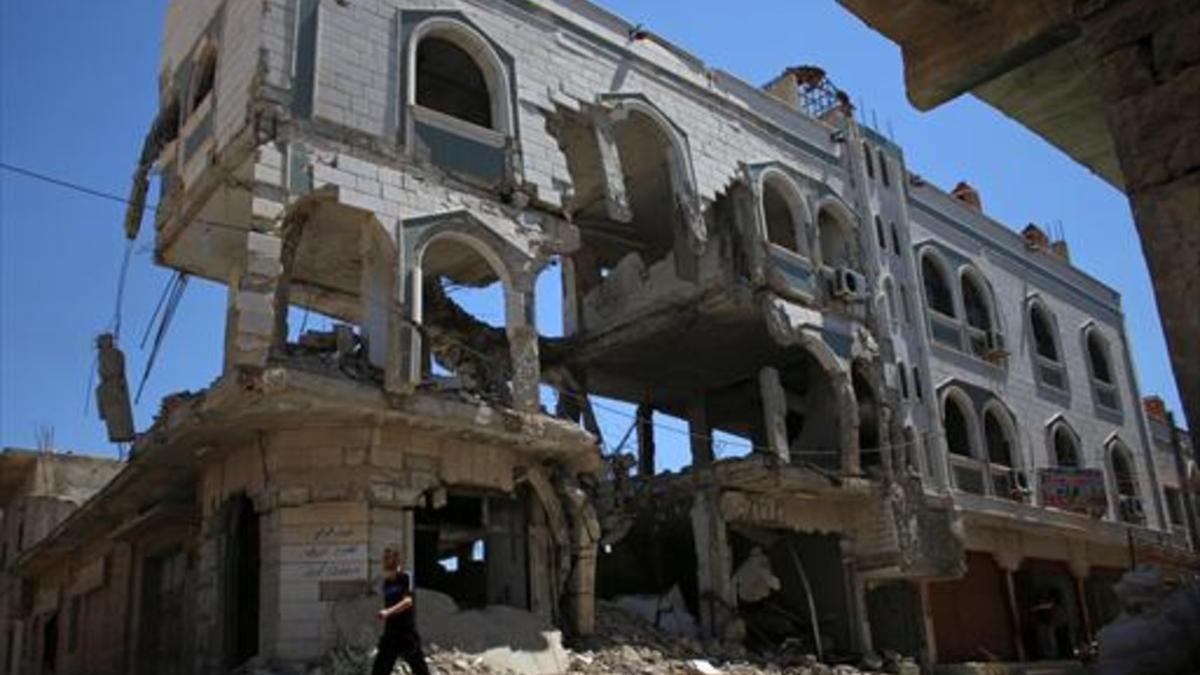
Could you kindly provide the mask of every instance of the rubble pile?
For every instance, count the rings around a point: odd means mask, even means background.
[[[611,603],[599,602],[596,609],[597,631],[595,636],[577,641],[571,645],[569,674],[576,675],[637,674],[648,675],[851,675],[876,672],[902,672],[901,667],[916,666],[896,658],[878,660],[892,667],[885,671],[862,670],[848,664],[832,665],[820,663],[815,656],[791,648],[782,648],[773,654],[751,653],[737,645],[702,644],[693,638],[676,637],[661,631],[645,620]]]
[[[915,662],[895,654],[870,655],[863,661],[874,669],[862,669],[849,664],[833,665],[819,662],[815,656],[787,646],[771,654],[751,653],[737,645],[705,645],[694,639],[669,635],[645,620],[613,604],[601,601],[597,605],[597,633],[593,636],[575,641],[567,650],[568,665],[565,675],[867,675],[873,673],[915,674],[920,672]],[[428,660],[434,672],[440,675],[513,675],[517,670],[503,667],[496,659],[440,645],[431,638],[426,645]],[[371,652],[357,649],[327,663],[321,675],[361,675],[369,672]],[[407,675],[404,665],[397,665],[396,674]]]

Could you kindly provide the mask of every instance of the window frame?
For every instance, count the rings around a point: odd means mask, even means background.
[[[1034,296],[1028,300],[1025,314],[1031,357],[1033,364],[1034,378],[1038,385],[1059,393],[1070,393],[1070,380],[1064,357],[1061,337],[1056,316],[1039,297]],[[1050,358],[1039,351],[1034,318],[1036,314],[1041,316],[1044,321],[1057,358]],[[1058,386],[1046,380],[1046,372],[1056,372],[1062,381],[1062,386]]]
[[[1093,403],[1097,408],[1110,413],[1122,413],[1122,400],[1110,340],[1094,322],[1090,321],[1081,330],[1081,344],[1088,374]],[[1105,381],[1097,376],[1092,345],[1094,339],[1101,352],[1100,356],[1104,359],[1110,381]]]

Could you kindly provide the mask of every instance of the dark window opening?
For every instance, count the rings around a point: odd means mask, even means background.
[[[493,128],[492,105],[488,84],[483,72],[470,54],[453,42],[439,37],[426,37],[418,44],[416,58],[416,103],[424,107],[485,128]]]
[[[79,634],[80,630],[80,619],[82,611],[82,606],[85,596],[75,596],[70,599],[68,607],[67,648],[67,653],[75,653],[78,649],[80,638]]]
[[[257,655],[259,651],[260,533],[259,518],[249,497],[242,495],[230,501],[228,514],[224,571],[225,583],[225,659],[227,667],[234,668]]]
[[[1053,438],[1056,462],[1059,467],[1074,468],[1079,468],[1079,458],[1077,445],[1075,440],[1069,431],[1064,427],[1060,425],[1055,430]]]
[[[893,222],[890,225],[891,235],[893,248],[893,252],[897,255],[901,255],[901,246],[897,225]]]
[[[852,228],[827,210],[822,210],[818,216],[818,227],[823,265],[831,267],[857,268],[858,255],[854,241]]]
[[[797,244],[796,233],[796,225],[790,207],[778,188],[768,182],[763,185],[763,206],[769,242],[795,252],[800,252]]]
[[[1137,496],[1137,491],[1136,484],[1130,462],[1126,454],[1123,450],[1118,448],[1113,451],[1112,456],[1112,460],[1115,480],[1118,492],[1121,496],[1128,497]]]
[[[58,646],[58,615],[56,611],[48,617],[42,628],[42,671],[46,673],[51,673],[55,672],[57,664]]]
[[[517,498],[501,495],[449,494],[443,506],[416,509],[415,514],[415,547],[413,565],[418,586],[448,595],[462,608],[480,608],[494,603],[524,609],[530,609],[530,582],[528,564],[529,535],[533,497],[524,491]]]
[[[1053,336],[1053,331],[1050,319],[1040,307],[1034,306],[1030,312],[1030,320],[1037,354],[1042,357],[1055,362],[1059,360],[1056,341]]]
[[[882,149],[878,151],[878,157],[880,176],[884,186],[890,186],[890,180],[887,161]]]
[[[991,316],[984,289],[971,276],[964,276],[962,280],[962,288],[964,308],[968,325],[979,330],[987,331],[991,329]]]
[[[859,411],[859,433],[860,465],[865,469],[882,465],[880,426],[880,420],[877,402],[873,389],[857,364],[852,370],[852,385]]]
[[[873,160],[869,145],[864,141],[862,145],[862,149],[867,173],[868,179],[874,179],[875,174]]]
[[[209,49],[200,61],[195,74],[195,83],[192,90],[192,97],[188,108],[188,112],[196,109],[214,90],[217,67],[217,54],[215,49]]]
[[[950,453],[971,458],[970,439],[966,413],[962,410],[961,404],[953,398],[946,399],[943,421],[944,432],[946,436],[947,448]]]
[[[909,391],[907,370],[905,364],[901,361],[898,366],[901,392],[902,397],[906,399],[909,398]]]
[[[926,256],[922,260],[922,274],[926,299],[930,308],[946,316],[954,317],[955,313],[952,292],[943,271],[930,257]]]
[[[1109,360],[1107,346],[1094,329],[1088,333],[1087,340],[1088,355],[1091,365],[1093,378],[1106,384],[1113,384],[1113,380]]]
[[[923,400],[923,393],[920,375],[920,372],[917,366],[913,366],[912,371],[912,379],[915,396],[919,400]]]
[[[987,446],[989,461],[993,464],[1012,467],[1012,443],[1002,424],[995,413],[989,410],[984,416],[984,433]]]
[[[887,239],[882,220],[879,216],[875,216],[874,221],[877,234],[878,243],[881,250],[887,250]]]

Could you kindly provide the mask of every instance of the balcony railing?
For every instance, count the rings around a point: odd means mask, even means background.
[[[959,321],[934,310],[930,310],[928,314],[932,339],[939,344],[960,351],[962,350],[962,336]]]
[[[1065,391],[1067,387],[1066,372],[1065,366],[1060,362],[1039,355],[1036,357],[1038,378],[1039,382],[1044,385],[1061,391]]]
[[[1093,387],[1094,399],[1097,405],[1111,411],[1120,411],[1119,396],[1115,385],[1098,380],[1093,380]]]

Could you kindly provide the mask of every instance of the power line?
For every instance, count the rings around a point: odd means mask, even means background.
[[[0,169],[31,179],[39,181],[72,191],[98,198],[122,204],[127,206],[133,203],[128,198],[34,170],[0,161]],[[244,233],[253,229],[248,226],[197,218],[192,222],[202,225],[233,230]],[[147,204],[143,208],[148,212],[157,214],[160,208],[159,204]]]
[[[127,198],[34,170],[0,161],[0,169],[75,192],[127,205],[132,202]],[[651,421],[651,427],[711,443],[718,446],[734,445],[738,447],[747,447],[752,451],[772,451],[769,447],[759,446],[749,441],[742,443],[729,443],[713,435],[701,434]],[[586,394],[580,394],[559,390],[558,394],[609,413],[636,420],[636,415],[591,401]],[[233,230],[244,233],[252,229],[245,226],[202,219],[194,219],[194,223]],[[858,452],[867,454],[884,452],[918,445],[915,441],[892,444],[887,448],[860,448]],[[811,454],[836,455],[842,453],[840,449],[789,449],[790,454]],[[480,358],[491,359],[490,355],[483,354],[460,340],[443,336],[449,341]],[[153,356],[157,351],[169,320],[160,325]],[[417,322],[403,317],[401,321],[423,332],[427,330]],[[181,295],[187,281],[185,276],[180,285],[171,292],[172,296]],[[157,213],[160,208],[158,204],[148,204],[144,207],[148,212]],[[178,304],[179,297],[172,297],[170,314],[174,314],[174,305]],[[927,438],[937,436],[936,432],[924,432],[923,436]],[[141,384],[145,384],[150,368],[149,363]],[[500,402],[482,397],[494,405]],[[118,300],[118,313],[120,301],[120,290]],[[119,318],[115,322],[119,327]]]

